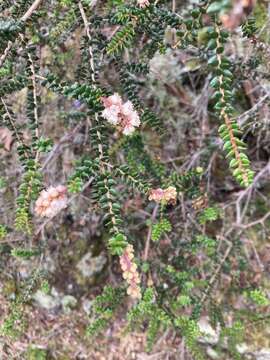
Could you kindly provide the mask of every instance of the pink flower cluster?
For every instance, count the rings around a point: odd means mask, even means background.
[[[152,189],[150,192],[149,199],[151,202],[152,200],[158,203],[168,203],[175,204],[177,196],[177,192],[175,187],[171,186],[164,190],[160,188],[156,189]]]
[[[137,0],[138,5],[142,8],[143,8],[150,5],[149,0]]]
[[[134,256],[134,251],[133,246],[129,244],[125,249],[122,254],[120,258],[120,262],[121,268],[123,272],[123,277],[127,282],[129,286],[128,287],[127,292],[132,298],[139,299],[141,298],[141,290],[139,285],[140,281],[139,276],[137,269],[137,265],[135,264],[133,260]]]
[[[36,202],[35,207],[35,211],[38,216],[51,218],[52,217],[56,215],[59,211],[67,207],[67,189],[64,185],[60,185],[55,187],[51,186],[46,190],[41,191],[41,192]]]
[[[107,97],[102,97],[102,101],[105,108],[102,113],[103,117],[109,121],[112,125],[119,126],[124,135],[130,135],[135,131],[135,127],[137,127],[140,125],[140,121],[139,116],[136,110],[134,110],[133,105],[130,101],[123,103],[123,99],[116,93],[111,96]]]

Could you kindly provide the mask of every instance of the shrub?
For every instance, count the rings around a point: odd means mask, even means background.
[[[268,320],[259,311],[252,315],[238,309],[228,300],[233,292],[238,296],[246,294],[259,306],[268,305],[267,295],[255,281],[247,277],[254,261],[246,252],[244,237],[253,226],[264,226],[269,214],[264,212],[260,219],[247,222],[253,215],[262,215],[255,201],[248,207],[254,189],[264,189],[264,176],[269,172],[267,148],[264,141],[265,132],[256,133],[253,128],[261,106],[268,96],[261,89],[262,99],[250,107],[248,97],[257,85],[248,81],[252,76],[261,85],[268,45],[256,26],[256,19],[250,13],[254,5],[238,0],[189,2],[186,6],[175,0],[173,10],[168,1],[75,1],[3,1],[0,5],[3,15],[0,19],[0,119],[3,132],[1,138],[7,153],[12,152],[13,160],[6,155],[3,161],[14,169],[1,176],[1,189],[10,188],[17,206],[3,206],[4,211],[12,210],[0,227],[1,241],[11,247],[1,249],[7,261],[25,261],[39,265],[29,276],[32,284],[21,283],[10,306],[10,312],[2,327],[3,335],[14,336],[26,331],[22,315],[34,291],[48,282],[48,274],[42,271],[50,248],[47,241],[56,230],[61,253],[61,226],[69,228],[68,216],[72,218],[70,229],[84,223],[89,211],[98,217],[98,231],[110,262],[110,268],[117,280],[114,285],[108,283],[94,301],[86,333],[92,337],[104,332],[120,316],[126,319],[126,326],[131,332],[136,327],[147,332],[147,350],[151,351],[159,335],[169,328],[184,340],[190,354],[196,359],[206,359],[204,346],[200,340],[204,335],[199,325],[201,317],[206,314],[215,330],[221,327],[220,345],[225,337],[228,341],[228,356],[239,358],[237,345],[242,341],[245,325]],[[73,159],[66,169],[53,165],[67,143]],[[256,54],[245,59],[233,46],[234,41],[254,48]],[[252,246],[261,274],[264,266],[256,249]],[[241,196],[228,204],[230,192]],[[253,154],[254,138],[262,149]],[[87,200],[87,208],[79,208],[82,197]],[[46,226],[51,224],[58,229],[46,231]],[[221,357],[224,349],[216,345]],[[53,132],[64,133],[60,139]],[[126,315],[120,315],[120,309],[125,309]],[[245,84],[252,88],[246,93]],[[267,167],[258,169],[265,162]]]

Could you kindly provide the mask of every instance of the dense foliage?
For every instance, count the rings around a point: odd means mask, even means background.
[[[91,309],[85,317],[83,335],[92,338],[108,335],[107,329],[120,321],[129,333],[140,331],[146,334],[145,351],[151,353],[161,337],[171,332],[185,346],[186,358],[206,359],[211,355],[203,325],[205,321],[217,335],[213,348],[219,359],[248,359],[240,346],[258,325],[267,324],[270,317],[267,275],[266,241],[268,237],[269,174],[268,105],[269,90],[268,71],[269,50],[266,8],[264,1],[224,0],[181,1],[127,0],[90,1],[86,0],[14,1],[2,0],[0,4],[0,136],[2,144],[1,163],[2,218],[0,228],[1,280],[12,279],[12,292],[3,284],[3,301],[8,304],[1,320],[1,333],[4,338],[8,358],[40,358],[27,348],[15,355],[11,339],[24,337],[35,325],[27,320],[29,309],[39,293],[49,294],[52,286],[77,297],[92,298]],[[102,257],[103,261],[86,287],[71,273],[88,249],[91,265]],[[76,357],[73,353],[64,359],[95,358],[90,355]],[[50,260],[56,250],[58,255],[54,266],[50,267]],[[61,359],[52,350],[50,358]],[[75,246],[82,242],[83,251]]]

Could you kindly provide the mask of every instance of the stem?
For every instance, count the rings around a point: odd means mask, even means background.
[[[30,62],[30,68],[32,73],[31,80],[32,80],[33,92],[34,110],[34,116],[36,125],[35,134],[36,138],[39,139],[39,128],[38,109],[37,93],[36,82],[36,75],[35,70],[34,63],[30,54],[29,52],[28,54],[28,58]],[[39,157],[39,151],[37,150],[35,158],[35,162],[38,163]]]
[[[89,23],[88,23],[86,15],[81,2],[80,1],[78,5],[84,24],[86,33],[89,40],[91,42],[92,39],[89,27]],[[89,51],[90,64],[92,72],[91,77],[94,84],[96,80],[95,79],[95,74],[94,59],[93,50],[91,45],[90,44],[88,49]],[[96,88],[95,84],[92,85]]]
[[[106,195],[108,200],[109,212],[113,226],[114,233],[119,233],[119,230],[116,224],[117,222],[114,214],[113,207],[112,199],[110,191],[110,187],[108,186],[108,182],[106,176],[104,180],[104,185],[107,191]],[[106,175],[106,171],[110,167],[105,165],[103,160],[104,156],[104,151],[103,151],[101,134],[99,130],[96,131],[99,143],[98,146],[98,151],[99,155],[100,165],[101,174]],[[92,38],[88,22],[83,6],[81,2],[77,3],[83,20],[86,33],[90,43],[91,44]],[[91,76],[93,84],[92,84],[95,89],[96,87],[95,71],[94,56],[93,49],[90,44],[88,49],[89,53],[90,65],[92,71]],[[99,121],[100,123],[99,118],[97,113],[95,113],[95,120],[98,125]]]
[[[204,294],[201,299],[200,304],[201,305],[203,305],[213,285],[217,279],[217,277],[220,272],[223,265],[227,259],[231,252],[233,247],[231,243],[230,243],[219,265],[213,274],[208,284],[208,286]]]
[[[152,225],[150,225],[149,230],[147,236],[143,258],[144,261],[147,261],[149,252],[151,236],[152,234]],[[155,221],[154,220],[156,217],[158,211],[159,205],[157,204],[154,209],[151,217],[151,221]]]
[[[9,41],[7,46],[6,49],[5,49],[3,54],[0,58],[0,66],[1,68],[11,48],[13,43],[10,41]]]
[[[19,144],[22,146],[24,145],[23,140],[21,138],[20,134],[19,134],[14,122],[11,115],[7,105],[6,104],[3,98],[1,98],[1,100],[5,109],[7,115],[9,120],[10,125],[11,125],[14,132],[16,138]],[[29,156],[27,152],[25,152],[26,159],[27,158],[29,158]]]
[[[233,150],[235,157],[238,163],[238,166],[242,174],[244,181],[248,187],[249,181],[247,171],[243,165],[239,150],[238,149],[233,131],[231,124],[230,118],[229,117],[226,113],[224,109],[225,108],[222,108],[220,113],[222,118],[225,122],[225,124],[228,130],[230,138],[230,140]],[[223,79],[223,75],[220,75],[219,80],[220,78],[220,92],[222,96],[221,98],[222,102],[226,103],[224,90],[222,87]],[[220,30],[218,26],[216,26],[216,30],[219,35],[217,39],[217,48],[222,45],[219,40],[220,34]],[[220,68],[222,61],[222,56],[221,54],[217,54],[218,63],[218,67]]]
[[[35,0],[34,2],[27,11],[21,18],[20,20],[24,22],[28,20],[28,18],[30,18],[35,10],[37,9],[43,0]]]
[[[35,0],[34,2],[26,12],[20,19],[22,22],[26,22],[32,15],[35,10],[36,10],[43,0]],[[8,54],[12,47],[13,43],[14,42],[9,41],[7,46],[3,54],[0,58],[0,66],[1,68],[3,64],[8,55]]]

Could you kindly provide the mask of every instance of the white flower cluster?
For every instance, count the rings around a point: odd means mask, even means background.
[[[114,95],[107,97],[102,97],[102,101],[105,108],[101,115],[109,121],[112,125],[119,126],[121,130],[124,135],[130,135],[135,131],[135,127],[137,127],[140,125],[140,121],[139,116],[136,110],[134,110],[133,104],[129,101],[123,103],[122,98],[116,92]]]
[[[67,189],[64,185],[60,185],[55,187],[51,186],[46,190],[41,191],[41,192],[36,202],[35,207],[35,212],[38,216],[51,218],[55,216],[59,211],[67,207]]]

